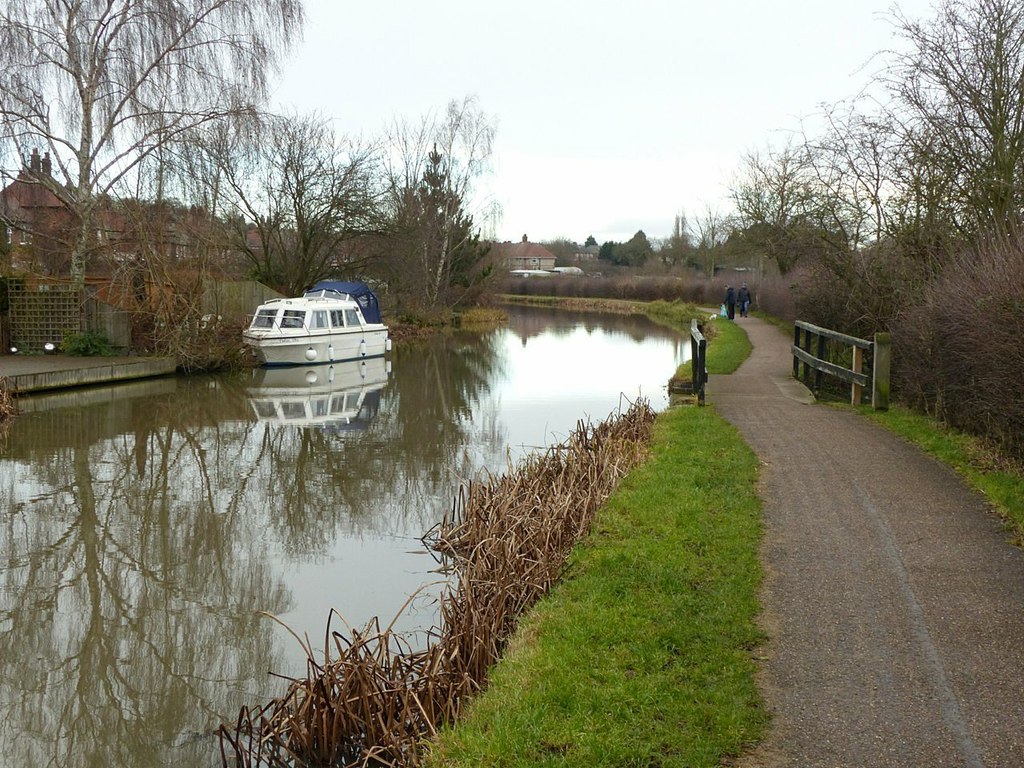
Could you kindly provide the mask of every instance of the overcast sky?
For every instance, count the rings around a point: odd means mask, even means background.
[[[627,240],[640,228],[651,238],[667,237],[680,210],[693,219],[709,206],[723,213],[729,211],[728,188],[744,152],[784,141],[786,134],[813,120],[822,103],[833,103],[858,93],[878,66],[872,55],[895,46],[889,0],[616,0],[521,0],[497,3],[462,0],[384,0],[378,3],[343,0],[306,0],[307,23],[304,40],[288,60],[273,99],[278,108],[320,113],[332,119],[339,135],[378,137],[396,117],[415,121],[431,111],[441,112],[449,101],[474,96],[497,127],[492,176],[480,182],[480,194],[498,203],[504,213],[490,234],[501,240],[569,238],[581,242],[592,233],[599,242]],[[897,4],[912,19],[932,16],[930,0],[903,0]]]

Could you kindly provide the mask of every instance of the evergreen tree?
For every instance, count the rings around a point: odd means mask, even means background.
[[[472,216],[465,212],[462,200],[450,183],[448,163],[435,144],[428,157],[422,180],[417,191],[417,203],[420,262],[425,291],[424,297],[428,306],[458,306],[472,299],[485,279],[493,273],[492,266],[485,260],[490,247],[481,243],[479,233],[474,232]]]

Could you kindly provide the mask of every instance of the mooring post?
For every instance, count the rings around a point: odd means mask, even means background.
[[[706,360],[706,340],[696,319],[692,319],[690,332],[691,338],[691,375],[692,391],[696,394],[698,405],[703,406],[705,402],[705,386],[707,381]]]
[[[875,410],[888,410],[890,394],[891,337],[891,333],[876,333],[874,337],[873,352],[872,405]]]

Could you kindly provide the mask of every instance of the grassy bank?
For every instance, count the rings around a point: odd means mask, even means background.
[[[567,579],[537,606],[518,630],[504,660],[496,667],[488,690],[475,700],[457,728],[442,732],[425,764],[429,766],[716,766],[760,737],[766,718],[759,704],[749,651],[760,639],[754,620],[760,571],[756,554],[760,533],[760,508],[755,492],[757,460],[732,428],[710,409],[680,408],[659,415],[652,459],[631,473],[599,513],[591,537],[573,554]]]

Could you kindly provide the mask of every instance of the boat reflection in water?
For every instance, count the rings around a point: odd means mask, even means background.
[[[253,381],[248,390],[249,400],[257,419],[261,421],[312,427],[331,427],[342,431],[364,428],[378,412],[381,392],[389,379],[391,363],[382,356],[313,367],[264,368],[253,371]]]

